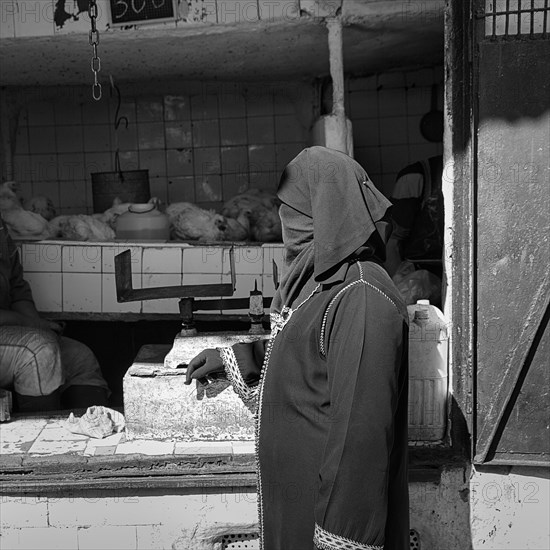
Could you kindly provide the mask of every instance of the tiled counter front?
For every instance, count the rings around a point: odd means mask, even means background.
[[[183,243],[168,243],[162,244],[109,242],[105,243],[78,243],[63,241],[19,242],[21,258],[26,279],[30,283],[38,310],[42,312],[93,313],[119,314],[124,313],[165,314],[175,314],[179,312],[177,299],[165,299],[120,303],[116,300],[114,256],[126,250],[131,250],[133,288],[197,284],[230,283],[229,246],[195,246]],[[267,297],[273,297],[275,290],[273,276],[272,259],[281,269],[283,254],[282,243],[258,246],[234,246],[236,281],[235,298],[248,297],[256,282],[259,290]],[[248,310],[226,310],[218,313],[233,314],[246,314]]]

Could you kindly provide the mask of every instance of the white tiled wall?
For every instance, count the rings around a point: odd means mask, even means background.
[[[63,296],[62,292],[63,284],[61,273],[53,273],[42,270],[35,272],[27,272],[25,278],[31,287],[36,307],[40,311],[45,311],[58,312],[63,311]]]
[[[353,124],[355,158],[366,170],[373,181],[386,195],[390,196],[397,173],[408,164],[442,153],[442,143],[432,143],[424,139],[420,132],[420,122],[423,115],[431,110],[431,101],[432,85],[437,83],[438,109],[443,111],[443,66],[403,72],[389,72],[363,78],[349,79],[347,83],[346,111]]]
[[[176,274],[181,278],[182,268],[182,249],[178,247],[148,247],[143,249],[142,256],[142,270],[143,274]],[[146,282],[144,277],[144,283]]]
[[[20,116],[15,149],[15,178],[19,185],[21,196],[46,195],[52,199],[58,214],[93,212],[92,173],[115,170],[115,150],[119,151],[120,165],[123,170],[148,169],[151,195],[167,203],[189,201],[206,208],[220,209],[226,200],[250,187],[276,190],[281,170],[307,144],[309,128],[313,115],[313,86],[297,82],[256,85],[240,83],[194,84],[186,91],[176,92],[182,86],[172,83],[161,87],[168,90],[162,95],[158,91],[144,92],[139,85],[122,86],[122,103],[117,114],[117,103],[107,92],[99,102],[92,102],[88,88],[62,87],[57,94],[41,89],[30,90]],[[121,124],[115,128],[116,115]]]
[[[181,271],[178,273],[154,273],[150,272],[142,274],[142,284],[143,288],[170,286],[178,286],[182,284],[182,276]],[[148,300],[142,302],[142,313],[173,313],[177,314],[179,312],[178,299],[159,299],[157,300]],[[144,254],[148,251],[144,250]]]
[[[223,203],[236,194],[255,187],[275,190],[284,167],[309,141],[309,130],[316,116],[315,86],[298,82],[250,83],[196,83],[186,91],[178,92],[178,83],[162,84],[165,94],[144,90],[137,84],[122,85],[122,101],[118,116],[128,118],[128,128],[122,122],[115,131],[116,101],[106,93],[100,102],[92,102],[88,88],[62,87],[55,94],[37,88],[29,91],[28,100],[21,112],[16,140],[15,173],[21,196],[46,195],[52,199],[59,213],[80,213],[93,211],[91,173],[114,170],[114,152],[118,147],[122,169],[149,169],[150,192],[165,202],[192,201],[206,208],[220,209]],[[411,162],[441,153],[443,145],[426,141],[420,133],[420,119],[430,110],[432,84],[438,84],[438,108],[443,109],[443,67],[385,73],[346,80],[346,111],[353,124],[355,156],[383,192],[390,193],[398,171]]]
[[[220,247],[210,246],[204,247],[189,247],[183,251],[183,268],[185,274],[220,274],[223,272],[222,267],[222,261],[223,251]]]
[[[123,313],[140,313],[142,304],[138,301],[134,302],[119,303],[117,300],[116,293],[115,277],[114,273],[108,273],[102,272],[102,291],[101,312]],[[132,275],[132,283],[134,288],[141,288],[142,284],[142,276],[141,272],[138,268]]]
[[[95,243],[75,245],[57,241],[27,242],[19,245],[26,278],[31,286],[37,307],[42,312],[175,314],[179,313],[178,299],[165,299],[118,303],[116,297],[114,266],[114,256],[128,249],[131,253],[133,287],[137,289],[146,287],[230,283],[230,274],[228,248],[212,246],[191,246],[187,244],[167,244],[162,246],[149,244]],[[248,298],[255,285],[267,297],[273,297],[275,290],[272,274],[272,259],[276,260],[280,271],[282,267],[283,250],[282,245],[236,246],[234,250],[236,281],[235,298]],[[245,314],[248,309],[220,311],[224,313]]]
[[[72,312],[101,312],[102,304],[102,277],[101,273],[72,273],[68,272],[62,274],[63,311]]]
[[[21,250],[21,262],[25,273],[41,271],[48,272],[62,272],[62,248],[55,244],[39,243],[32,243],[26,243]]]

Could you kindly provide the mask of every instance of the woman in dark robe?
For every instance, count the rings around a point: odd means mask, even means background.
[[[269,340],[201,352],[188,366],[187,383],[224,369],[237,392],[258,417],[256,435],[260,537],[263,550],[365,549],[406,550],[409,546],[407,467],[408,313],[393,283],[382,266],[389,225],[385,220],[390,203],[378,192],[361,166],[347,155],[318,146],[303,150],[284,170],[278,192],[285,250],[285,269],[271,308],[272,334]]]

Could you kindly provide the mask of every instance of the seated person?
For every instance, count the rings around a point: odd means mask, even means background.
[[[411,271],[418,270],[423,272],[413,276],[416,286],[425,287],[426,296],[422,295],[421,287],[410,302],[414,304],[417,298],[430,298],[435,305],[440,301],[440,289],[443,270],[443,242],[444,220],[442,185],[443,162],[442,155],[408,165],[398,173],[393,191],[390,198],[393,204],[391,213],[394,229],[387,245],[385,267],[401,291],[400,282],[405,277],[411,277]]]
[[[0,387],[15,392],[15,401],[19,412],[35,412],[67,408],[83,408],[94,405],[107,405],[109,390],[93,352],[85,345],[72,339],[61,336],[62,326],[57,323],[40,318],[34,304],[30,287],[23,277],[23,271],[16,248],[1,217],[0,218]]]

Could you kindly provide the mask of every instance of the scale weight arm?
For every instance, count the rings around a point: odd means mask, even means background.
[[[134,289],[132,281],[131,252],[129,249],[115,256],[115,277],[117,301],[122,302],[140,301],[157,299],[232,296],[235,290],[236,284],[234,253],[233,246],[229,250],[231,283],[221,284],[189,285],[154,287]]]
[[[131,251],[128,249],[115,256],[115,277],[117,301],[120,303],[169,298],[180,298],[180,313],[185,324],[192,324],[192,314],[196,311],[221,311],[235,309],[247,309],[250,304],[249,298],[230,298],[234,293],[236,282],[234,254],[234,249],[232,246],[229,250],[231,283],[221,284],[189,285],[157,287],[134,289],[132,282]],[[273,298],[267,297],[262,297],[263,307],[269,310]],[[202,300],[196,298],[218,298],[216,299]]]

